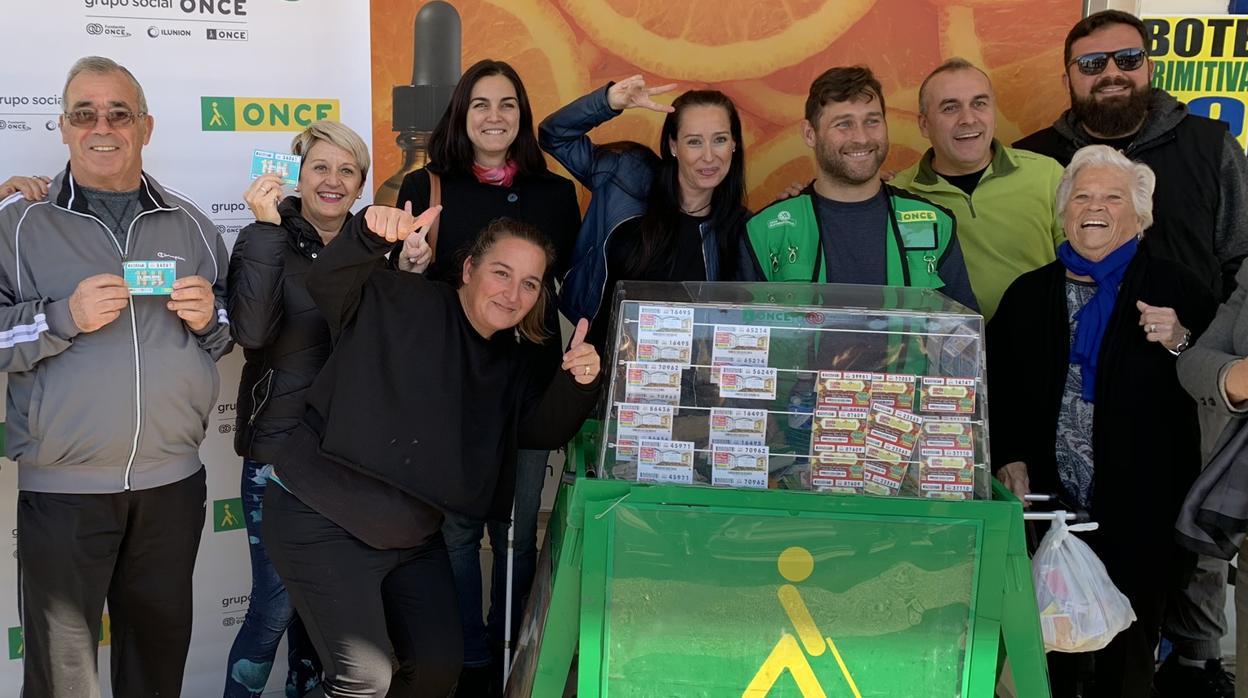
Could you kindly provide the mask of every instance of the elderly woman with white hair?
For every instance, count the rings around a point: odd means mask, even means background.
[[[1106,146],[1094,145],[1077,151],[1059,183],[1056,204],[1068,239],[1058,250],[1058,261],[1020,276],[1007,290],[986,335],[992,414],[991,451],[998,478],[1019,497],[1031,491],[1059,494],[1069,505],[1088,510],[1100,529],[1082,536],[1104,561],[1111,579],[1131,602],[1138,620],[1094,656],[1095,668],[1082,696],[1149,696],[1154,656],[1167,590],[1180,583],[1193,561],[1174,544],[1173,528],[1182,500],[1200,467],[1200,440],[1195,404],[1178,382],[1175,360],[1210,323],[1217,303],[1204,284],[1188,268],[1150,254],[1144,232],[1152,223],[1153,171]],[[1054,698],[1076,695],[1078,678],[1071,655],[1049,655]]]

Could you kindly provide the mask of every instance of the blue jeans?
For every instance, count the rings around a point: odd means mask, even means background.
[[[288,649],[288,673],[285,688],[286,698],[300,698],[320,684],[321,665],[301,622],[295,614],[283,583],[275,570],[261,541],[261,508],[271,466],[244,458],[240,491],[251,558],[252,584],[248,610],[229,654],[224,698],[254,698],[261,695],[268,681],[277,649],[283,633],[287,633]]]
[[[464,667],[480,667],[491,663],[491,645],[501,649],[504,643],[504,617],[506,605],[507,525],[503,523],[488,523],[448,514],[442,528],[448,549],[459,603],[464,641]],[[537,546],[537,521],[549,451],[520,450],[517,457],[514,512],[513,636],[518,630],[536,568]],[[487,620],[483,623],[483,610],[480,547],[483,529],[488,530],[493,556],[490,606]]]

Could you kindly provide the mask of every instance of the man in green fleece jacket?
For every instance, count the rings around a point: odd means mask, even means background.
[[[921,84],[919,127],[932,146],[918,163],[897,175],[892,184],[932,201],[951,211],[957,219],[958,235],[974,292],[986,321],[991,319],[1005,290],[1019,275],[1055,261],[1055,249],[1065,238],[1054,208],[1056,187],[1064,169],[1055,159],[1007,147],[995,138],[995,95],[987,74],[962,58],[952,58],[934,69]]]

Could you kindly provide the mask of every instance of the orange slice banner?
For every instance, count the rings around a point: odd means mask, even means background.
[[[676,3],[665,0],[449,0],[462,17],[462,66],[487,57],[511,62],[526,83],[537,120],[584,93],[611,80],[642,72],[653,85],[676,81],[682,89],[709,87],[723,90],[735,100],[743,116],[750,208],[762,208],[791,182],[813,178],[814,162],[799,133],[807,90],[814,77],[833,65],[865,64],[873,69],[885,89],[892,147],[885,169],[899,170],[913,163],[927,147],[917,128],[917,89],[926,73],[945,59],[959,55],[987,69],[998,94],[998,137],[1006,143],[1050,124],[1069,103],[1062,82],[1062,45],[1067,30],[1081,17],[1079,0],[692,0]],[[398,170],[402,159],[391,124],[391,88],[408,82],[412,73],[412,26],[424,0],[371,0],[374,184]],[[663,115],[637,110],[626,113],[594,132],[595,141],[633,140],[655,147]]]

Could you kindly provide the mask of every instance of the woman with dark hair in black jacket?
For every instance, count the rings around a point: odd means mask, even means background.
[[[719,90],[690,90],[677,97],[670,106],[653,101],[653,96],[672,90],[673,84],[650,88],[640,74],[603,87],[560,109],[543,121],[539,129],[541,145],[593,193],[559,303],[570,320],[590,319],[590,342],[609,350],[607,338],[614,283],[623,280],[670,281],[716,281],[740,279],[738,249],[746,218],[744,156],[741,121],[733,101]],[[667,113],[658,141],[658,157],[646,146],[632,142],[594,145],[587,132],[631,107]]]
[[[551,298],[555,295],[554,279],[562,277],[581,221],[573,182],[549,172],[537,142],[528,94],[517,72],[505,62],[484,59],[468,68],[461,77],[446,110],[428,141],[429,165],[405,176],[397,198],[399,207],[409,201],[416,212],[431,204],[431,184],[437,180],[443,209],[435,237],[429,238],[436,255],[426,275],[433,280],[453,280],[460,272],[455,260],[490,222],[504,216],[536,227],[555,249],[554,267],[545,282]],[[460,691],[464,695],[482,696],[499,692],[501,673],[490,670],[503,646],[507,561],[507,527],[505,521],[484,522],[450,514],[443,529],[455,576],[464,632],[464,674]],[[518,627],[536,566],[538,513],[549,451],[524,449],[518,453],[514,508],[513,633]],[[552,374],[559,361],[561,345],[557,310],[552,302],[545,312],[547,338],[536,359],[547,374]],[[488,625],[482,619],[480,544],[484,528],[488,528],[494,558]]]

